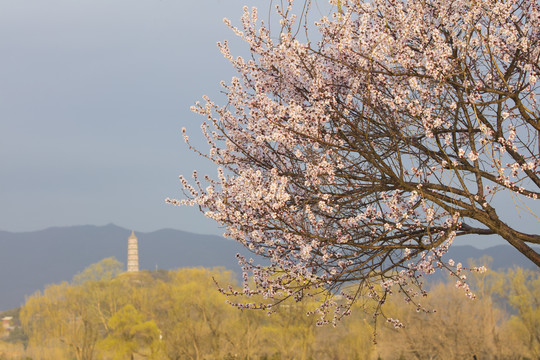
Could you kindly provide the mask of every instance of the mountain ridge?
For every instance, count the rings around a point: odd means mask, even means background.
[[[114,257],[126,265],[127,255],[127,240],[132,231],[111,223],[103,226],[89,225],[80,225],[64,227],[51,227],[41,230],[25,232],[12,232],[0,230],[0,311],[7,310],[21,305],[27,297],[49,284],[67,281],[90,265],[108,257]],[[240,253],[248,257],[254,257],[247,249],[232,240],[214,235],[197,234],[174,229],[160,229],[150,232],[134,232],[139,240],[140,268],[148,270],[163,269],[168,270],[183,267],[213,267],[222,266],[238,273],[240,271],[235,254]],[[485,255],[493,258],[492,268],[496,269],[514,266],[533,267],[526,258],[508,245],[499,245],[485,249],[478,249],[469,245],[456,245],[451,247],[448,257],[467,264],[467,258],[479,258]]]

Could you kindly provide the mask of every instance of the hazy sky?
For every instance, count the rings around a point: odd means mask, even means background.
[[[215,47],[218,40],[235,39],[221,20],[227,16],[238,24],[243,3],[256,4],[255,0],[46,0],[0,0],[0,229],[11,231],[37,230],[52,226],[112,223],[141,231],[150,231],[166,227],[202,233],[219,233],[217,226],[203,217],[196,209],[173,207],[164,203],[164,198],[181,196],[177,175],[190,173],[202,163],[184,144],[180,130],[184,125],[196,136],[201,118],[190,112],[189,107],[204,94],[218,94],[220,80],[229,80],[234,72]],[[267,9],[269,2],[259,1]]]
[[[226,16],[239,25],[242,5],[260,5],[262,15],[267,17],[269,1],[256,0],[0,0],[0,230],[17,231],[39,230],[47,227],[89,224],[100,225],[110,223],[144,232],[165,228],[173,228],[199,233],[222,233],[217,225],[194,208],[179,208],[164,204],[165,197],[181,197],[178,174],[190,175],[195,167],[213,175],[216,171],[187,149],[181,135],[181,127],[187,127],[192,139],[196,139],[202,118],[190,112],[189,107],[203,95],[219,96],[219,80],[229,80],[233,74],[231,66],[223,59],[216,46],[217,41],[228,39],[240,53],[245,50],[221,21]],[[524,231],[536,232],[538,221],[526,222]],[[516,217],[515,207],[509,206],[506,216]]]

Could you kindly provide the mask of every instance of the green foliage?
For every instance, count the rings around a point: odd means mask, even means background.
[[[509,270],[505,277],[505,282],[502,292],[507,298],[511,306],[517,311],[517,315],[512,315],[508,326],[515,332],[524,343],[524,348],[528,349],[529,355],[533,358],[540,358],[540,271],[518,269]]]
[[[128,304],[109,319],[108,323],[110,331],[106,338],[100,344],[104,349],[109,350],[114,354],[113,360],[133,359],[134,354],[140,354],[152,358],[159,340],[159,331],[154,321],[144,321],[144,317],[133,305]]]
[[[29,298],[20,313],[22,326],[29,339],[27,349],[17,348],[20,356],[10,357],[16,359],[28,356],[35,360],[44,359],[110,360],[131,359],[243,359],[303,360],[316,359],[421,359],[430,357],[440,359],[471,358],[474,354],[479,358],[518,359],[539,358],[540,334],[540,315],[538,309],[540,298],[539,272],[519,269],[499,273],[471,274],[477,297],[474,301],[467,298],[460,289],[454,288],[455,280],[435,286],[421,305],[427,309],[438,309],[434,315],[415,311],[416,307],[405,304],[398,295],[383,306],[383,316],[398,318],[406,325],[405,329],[395,329],[382,321],[376,327],[372,317],[367,317],[360,303],[355,304],[350,315],[344,318],[337,327],[326,326],[316,327],[317,315],[305,316],[316,308],[317,299],[302,302],[286,301],[269,317],[265,311],[239,310],[227,304],[227,297],[217,291],[216,282],[223,285],[236,283],[234,275],[227,270],[197,268],[155,272],[123,273],[111,278],[114,262],[108,259],[104,264],[99,263],[82,272],[73,282],[51,285]],[[377,330],[377,345],[372,341]],[[264,299],[251,298],[257,303]]]
[[[118,275],[123,272],[123,264],[114,257],[106,258],[95,264],[91,265],[87,268],[73,277],[73,284],[80,284],[91,281],[107,281],[112,279]]]
[[[9,334],[7,338],[4,339],[5,342],[12,343],[21,344],[25,347],[27,346],[28,342],[28,336],[23,330],[20,326],[16,326]]]
[[[5,342],[0,341],[0,360],[26,360],[26,356],[22,355],[24,352],[24,346],[18,342],[18,344]]]

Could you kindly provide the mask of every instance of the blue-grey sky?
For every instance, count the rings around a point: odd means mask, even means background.
[[[181,134],[183,125],[196,135],[201,119],[188,108],[204,94],[214,95],[219,92],[219,80],[229,80],[233,72],[216,47],[216,41],[236,38],[221,21],[226,16],[238,23],[244,3],[255,4],[256,0],[75,0],[0,0],[0,229],[11,231],[37,230],[52,226],[112,223],[141,231],[150,231],[167,227],[202,233],[220,233],[218,226],[206,219],[195,209],[173,207],[164,203],[164,198],[181,196],[178,177],[182,173],[188,175],[202,162],[184,144]],[[267,8],[267,1],[258,1]]]
[[[255,0],[0,0],[0,230],[29,231],[55,226],[114,223],[120,226],[146,232],[164,228],[174,228],[197,233],[222,233],[217,225],[194,208],[179,208],[164,204],[165,197],[181,197],[178,174],[190,175],[194,167],[213,174],[213,168],[187,149],[180,134],[185,125],[192,139],[197,138],[201,118],[190,112],[189,107],[203,95],[219,96],[219,81],[230,79],[234,71],[215,46],[217,41],[230,40],[239,54],[246,50],[221,20],[226,16],[238,25],[243,5],[259,5],[262,17],[267,17],[270,1]],[[538,221],[525,222],[525,231],[536,232]],[[517,214],[514,206],[509,206],[505,216],[516,220]]]

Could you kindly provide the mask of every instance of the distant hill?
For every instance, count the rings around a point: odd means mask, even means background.
[[[26,296],[43,289],[45,285],[71,280],[74,275],[94,263],[111,256],[126,264],[127,254],[127,240],[132,231],[112,224],[104,226],[86,226],[58,227],[32,232],[16,233],[0,231],[0,311],[19,306],[24,302]],[[165,229],[149,233],[134,232],[138,238],[141,269],[170,269],[200,266],[208,267],[221,266],[234,270],[239,270],[235,255],[239,252],[246,253],[244,249],[234,241],[211,235],[201,235],[170,229]]]
[[[471,259],[477,260],[485,256],[492,258],[493,260],[489,267],[494,270],[506,269],[516,266],[524,268],[538,268],[532,262],[510,245],[499,245],[483,249],[478,249],[472,246],[466,245],[460,245],[456,246],[452,246],[447,255],[443,258],[451,258],[457,261],[461,262],[465,265],[469,265],[468,260]],[[479,263],[478,263],[474,265],[484,265]]]
[[[73,276],[90,265],[108,257],[113,256],[125,264],[127,256],[127,239],[132,231],[110,224],[105,226],[81,226],[48,228],[40,231],[16,233],[0,231],[0,311],[20,306],[28,296],[50,284],[71,280]],[[150,270],[200,266],[209,267],[222,266],[237,272],[240,270],[235,257],[237,253],[249,254],[245,249],[234,241],[211,235],[202,235],[169,229],[146,233],[136,232],[139,242],[140,268]],[[514,266],[533,267],[532,263],[510,246],[502,245],[480,250],[470,246],[453,246],[449,257],[467,264],[468,258],[478,258],[487,255],[493,258],[492,268],[496,269]]]

